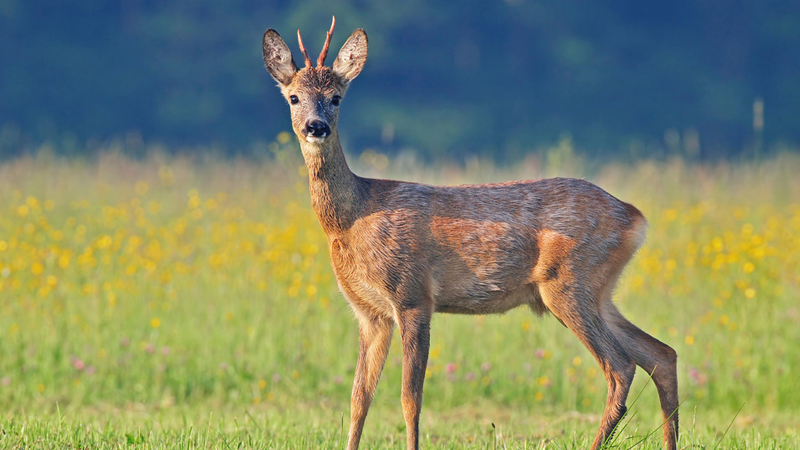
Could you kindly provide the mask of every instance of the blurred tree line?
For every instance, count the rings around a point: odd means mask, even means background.
[[[333,13],[338,24],[332,47],[337,51],[353,28],[365,27],[370,39],[370,58],[344,104],[340,126],[351,152],[376,147],[390,152],[408,148],[432,156],[480,154],[510,157],[557,141],[568,132],[577,145],[603,155],[680,151],[707,156],[724,156],[749,151],[762,143],[800,142],[800,2],[781,0],[598,0],[385,1],[381,0],[227,0],[0,0],[0,152],[14,152],[21,140],[102,140],[134,132],[148,140],[183,145],[216,143],[230,149],[244,149],[290,128],[287,109],[262,64],[260,42],[264,29],[277,28],[300,60],[294,30],[302,28],[310,54],[317,55]],[[760,103],[763,108],[763,135],[753,116]]]

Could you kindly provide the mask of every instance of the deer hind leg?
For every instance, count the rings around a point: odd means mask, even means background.
[[[626,319],[611,302],[604,302],[602,313],[614,334],[627,353],[633,358],[637,365],[643,368],[647,373],[651,375],[659,395],[664,423],[663,428],[663,437],[664,445],[667,450],[675,450],[677,445],[678,425],[678,407],[677,354],[672,348],[643,331]]]
[[[608,386],[608,394],[605,408],[598,433],[592,446],[594,450],[600,448],[612,435],[617,425],[627,410],[626,401],[636,368],[633,358],[624,349],[603,319],[596,307],[596,300],[589,294],[579,294],[565,286],[552,284],[540,287],[543,301],[548,308],[566,327],[570,329],[595,357],[604,372]]]

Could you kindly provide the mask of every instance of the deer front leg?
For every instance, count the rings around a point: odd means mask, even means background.
[[[429,351],[431,312],[414,309],[399,312],[398,317],[402,341],[403,356],[402,367],[403,368],[401,398],[403,413],[406,425],[407,443],[407,450],[417,450],[419,446],[419,419],[422,406],[423,394],[423,387]]]
[[[364,423],[389,350],[394,324],[392,320],[371,317],[367,318],[360,318],[360,349],[355,373],[351,398],[351,417],[347,450],[354,450],[358,448]]]

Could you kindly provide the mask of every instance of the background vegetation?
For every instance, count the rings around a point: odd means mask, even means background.
[[[0,164],[0,447],[151,448],[333,448],[341,445],[347,424],[350,385],[357,352],[357,325],[331,274],[326,242],[309,203],[306,174],[294,142],[284,133],[272,145],[274,160],[218,159],[206,156],[168,156],[156,150],[135,161],[110,148],[95,158],[62,158],[46,152]],[[640,326],[675,347],[680,356],[682,447],[787,448],[799,446],[798,431],[800,313],[796,299],[800,296],[800,183],[796,175],[800,158],[787,152],[760,163],[688,164],[680,159],[596,166],[572,154],[567,142],[542,157],[531,157],[509,169],[475,158],[465,166],[428,167],[407,159],[392,159],[373,152],[350,158],[361,174],[384,176],[414,173],[416,180],[445,184],[560,175],[586,175],[614,194],[639,206],[651,222],[648,241],[627,270],[616,297],[621,310]],[[593,437],[605,398],[606,382],[591,356],[567,330],[550,318],[539,320],[522,308],[501,316],[472,317],[439,315],[434,319],[423,423],[427,448],[585,448]],[[366,430],[365,448],[401,448],[404,424],[399,404],[400,354],[396,337]],[[630,422],[617,443],[628,449],[659,427],[657,394],[640,370],[633,390]],[[659,431],[638,448],[660,448]]]
[[[348,97],[342,120],[343,133],[355,153],[374,147],[390,153],[409,148],[431,157],[481,155],[518,158],[533,149],[554,144],[565,133],[590,154],[638,157],[680,150],[692,156],[726,156],[784,142],[800,142],[796,120],[800,115],[800,86],[796,81],[800,63],[800,3],[788,1],[717,0],[665,1],[510,0],[486,2],[427,2],[420,0],[388,3],[380,0],[303,1],[125,0],[0,0],[0,127],[0,155],[19,153],[20,143],[49,141],[66,153],[99,148],[106,139],[130,133],[130,148],[140,141],[169,143],[169,148],[214,142],[227,152],[251,153],[288,126],[286,111],[261,61],[260,39],[266,27],[279,30],[296,53],[295,29],[304,29],[311,52],[317,52],[334,13],[340,23],[333,45],[337,50],[354,27],[366,27],[370,37],[370,61]],[[753,105],[759,97],[764,102],[766,123],[763,131],[753,132]]]

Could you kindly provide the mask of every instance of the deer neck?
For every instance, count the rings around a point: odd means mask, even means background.
[[[309,173],[309,188],[313,207],[323,228],[327,235],[339,235],[349,229],[357,217],[359,201],[359,194],[357,178],[349,169],[336,130],[322,145],[309,143],[304,140],[300,140],[302,153]]]

